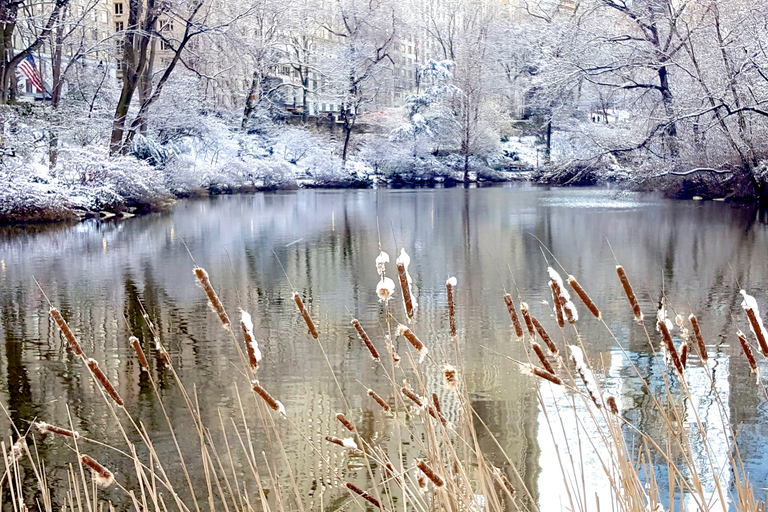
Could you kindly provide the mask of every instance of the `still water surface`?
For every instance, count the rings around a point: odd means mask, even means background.
[[[636,325],[617,279],[607,239],[629,275],[647,318],[653,318],[662,288],[675,312],[698,315],[715,368],[715,380],[733,424],[742,426],[737,438],[758,497],[763,500],[768,479],[768,414],[734,336],[737,328],[748,331],[738,295],[739,282],[768,309],[768,225],[754,209],[709,202],[679,202],[596,189],[547,189],[518,185],[475,189],[304,191],[181,201],[172,212],[113,222],[89,221],[72,226],[0,230],[0,398],[19,429],[36,419],[73,426],[86,437],[119,447],[126,444],[86,370],[66,350],[49,317],[46,300],[33,281],[33,275],[79,337],[86,353],[99,360],[126,402],[127,409],[147,427],[162,457],[175,458],[164,416],[127,340],[131,331],[144,338],[155,378],[184,450],[195,451],[200,442],[177,386],[150,346],[150,336],[140,315],[144,304],[181,378],[193,389],[211,430],[240,419],[235,389],[246,390],[237,350],[196,284],[183,238],[199,266],[206,268],[232,318],[240,307],[251,312],[264,357],[259,380],[284,403],[296,426],[323,447],[315,453],[289,427],[282,432],[302,490],[315,509],[344,494],[341,490],[316,491],[331,477],[321,459],[337,454],[320,441],[327,434],[341,435],[333,415],[344,407],[322,352],[306,332],[292,300],[292,287],[306,298],[329,359],[363,435],[386,442],[391,424],[365,393],[365,387],[386,390],[387,382],[355,335],[348,320],[357,316],[383,352],[383,316],[374,291],[378,279],[374,263],[380,245],[393,256],[404,246],[412,257],[411,270],[420,303],[415,329],[438,361],[452,359],[444,285],[447,277],[455,274],[458,327],[472,406],[491,429],[544,510],[558,510],[567,504],[555,490],[562,479],[543,412],[569,399],[543,391],[541,405],[536,394],[537,384],[494,350],[523,360],[526,353],[511,328],[501,295],[516,288],[547,327],[554,330],[545,262],[537,237],[589,291],[612,330],[629,350],[629,356],[651,381],[658,380],[642,329]],[[590,357],[604,371],[606,387],[618,396],[623,415],[646,431],[657,429],[646,394],[608,333],[577,303],[583,317],[578,326]],[[37,446],[49,469],[50,485],[65,484],[64,466],[75,458],[63,443],[48,439]],[[87,449],[115,470],[126,487],[134,485],[124,458],[95,444]],[[694,356],[689,373],[691,386],[700,390],[699,412],[709,413],[705,373]],[[480,440],[496,464],[510,470],[489,436],[481,431]],[[360,471],[347,461],[334,459],[348,476]],[[125,497],[114,487],[102,495],[119,501]],[[729,449],[723,442],[716,457],[724,461]],[[13,432],[7,419],[0,426],[5,437]],[[235,459],[236,472],[246,469]],[[202,474],[192,472],[202,487]]]

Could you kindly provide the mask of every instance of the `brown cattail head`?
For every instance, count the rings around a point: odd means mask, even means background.
[[[397,264],[398,273],[406,311],[408,318],[413,318],[414,312],[413,304],[409,285],[407,281],[407,275],[405,267],[398,259]]]
[[[500,468],[493,466],[493,474],[496,479],[498,485],[502,488],[508,493],[510,497],[514,497],[516,492],[516,491],[509,481],[506,476]]]
[[[688,346],[687,342],[684,341],[681,345],[680,348],[680,361],[683,368],[684,369],[685,369],[687,364]]]
[[[626,273],[621,265],[616,265],[616,270],[628,299],[633,310],[636,322],[641,322],[643,319],[643,315],[633,290],[626,274]]]
[[[761,322],[759,322],[754,309],[745,309],[753,331],[756,337],[761,353],[766,357],[768,357],[768,344],[766,340]]]
[[[254,380],[252,383],[252,387],[255,392],[266,402],[269,407],[275,411],[279,412],[282,416],[286,417],[287,415],[284,407],[282,403],[271,396],[259,383],[260,382]]]
[[[383,509],[380,503],[375,498],[365,491],[364,491],[353,484],[348,482],[344,483],[348,489],[354,493],[360,496],[367,501],[379,509]]]
[[[746,338],[746,337],[742,331],[738,329],[737,333],[742,349],[747,359],[752,372],[756,374],[758,370],[756,362],[751,349]]]
[[[549,362],[543,350],[539,344],[535,342],[532,342],[532,346],[533,350],[536,354],[545,370],[550,373],[554,375],[555,371]]]
[[[458,389],[458,376],[457,369],[453,365],[447,364],[443,367],[443,372],[444,382],[447,388],[456,393]]]
[[[109,487],[114,481],[114,477],[111,471],[110,471],[90,456],[83,453],[80,458],[82,464],[88,467],[92,472],[97,485],[101,487]]]
[[[432,392],[432,400],[434,407],[438,414],[442,414],[442,412],[440,402],[437,393]]]
[[[422,398],[418,396],[415,392],[408,387],[406,386],[401,388],[401,392],[412,401],[419,407],[422,407],[424,404]]]
[[[257,369],[262,356],[258,343],[253,332],[254,326],[250,314],[242,309],[241,311],[241,328],[244,338],[250,365],[253,370]]]
[[[411,344],[419,353],[419,364],[422,364],[428,353],[427,349],[424,345],[408,327],[399,323],[398,328],[398,335],[406,338]]]
[[[451,336],[456,336],[455,313],[455,309],[453,291],[453,287],[457,285],[457,281],[455,277],[451,277],[447,280],[446,285],[447,297],[449,309],[449,320],[450,330]]]
[[[78,432],[51,425],[44,422],[36,422],[32,424],[41,436],[45,436],[49,434],[54,434],[75,439],[78,439],[80,436]]]
[[[202,267],[195,266],[194,273],[202,286],[209,300],[211,306],[219,317],[225,329],[230,330],[231,328],[231,323],[221,302],[211,284],[208,273]]]
[[[531,321],[539,335],[545,343],[553,356],[557,356],[559,352],[556,346],[537,318],[531,315]]]
[[[657,322],[657,326],[662,335],[663,340],[670,357],[677,371],[682,375],[684,368],[676,350],[668,328],[664,319],[659,319]]]
[[[355,428],[351,422],[347,419],[343,413],[338,413],[337,412],[336,417],[341,424],[348,430],[351,432],[355,432]]]
[[[349,450],[355,450],[355,451],[359,450],[358,446],[355,442],[354,439],[350,438],[341,439],[334,436],[325,436],[325,440],[333,444],[335,444]]]
[[[352,319],[351,323],[356,330],[358,335],[363,342],[366,346],[370,353],[373,360],[379,362],[379,354],[368,336],[357,319]]]
[[[111,397],[118,406],[125,406],[123,401],[111,383],[100,368],[97,361],[91,358],[86,360],[86,362],[89,369],[102,386],[107,394]]]
[[[305,307],[303,302],[298,292],[294,292],[293,297],[296,304],[304,320],[307,325],[309,332],[313,337],[314,339],[318,339],[318,333],[312,320],[308,312]]]
[[[564,328],[564,320],[562,304],[561,304],[559,296],[559,285],[554,281],[550,279],[549,285],[552,292],[554,307],[555,312],[558,325],[560,328]]]
[[[701,333],[699,324],[697,318],[692,313],[689,317],[694,333],[695,338],[701,359],[706,363],[708,356],[706,348]]]
[[[142,370],[144,371],[148,371],[148,363],[146,357],[142,348],[139,340],[134,336],[129,337],[129,341],[132,347],[136,353]]]
[[[83,356],[83,352],[79,343],[61,314],[56,308],[52,307],[50,309],[50,314],[60,329],[66,340],[69,348],[78,356]]]
[[[601,318],[601,313],[597,307],[583,288],[577,281],[573,275],[569,275],[567,281],[585,305],[594,316],[599,319]]]
[[[433,482],[435,486],[440,487],[444,487],[444,481],[425,461],[421,459],[417,459],[415,464],[418,469],[422,471],[427,477],[427,478]]]
[[[534,375],[538,377],[548,381],[556,385],[563,385],[563,381],[555,375],[545,370],[539,368],[533,365],[527,364],[523,364],[521,368],[522,368],[523,373]]]
[[[518,338],[522,338],[524,334],[522,327],[515,308],[513,300],[510,294],[505,293],[503,297],[509,313],[510,317],[515,329],[516,334]]]
[[[531,316],[529,310],[529,305],[525,302],[521,302],[520,307],[521,313],[523,317],[528,331],[531,336],[534,340],[536,336],[536,332],[533,325]]]
[[[607,405],[612,414],[617,415],[619,413],[615,397],[611,395],[608,395],[606,402]]]
[[[385,400],[374,391],[372,389],[368,389],[367,394],[375,401],[387,412],[391,411],[389,404],[387,404]]]

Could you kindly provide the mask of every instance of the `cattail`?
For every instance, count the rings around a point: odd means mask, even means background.
[[[377,499],[376,499],[368,493],[359,488],[352,483],[346,482],[345,484],[348,489],[356,494],[357,494],[370,503],[379,509],[383,508]]]
[[[60,329],[65,338],[70,349],[78,356],[83,356],[83,352],[79,343],[61,314],[55,307],[51,307],[49,312]]]
[[[377,272],[380,276],[383,276],[385,272],[385,264],[390,262],[390,258],[388,254],[384,251],[380,251],[380,253],[375,260]]]
[[[230,330],[231,328],[231,323],[222,304],[210,282],[208,273],[202,267],[195,266],[194,272],[202,286],[209,300],[210,304],[219,317],[225,329]]]
[[[325,440],[329,442],[350,450],[359,450],[358,446],[352,438],[341,439],[334,436],[325,436]]]
[[[252,387],[255,392],[266,402],[269,407],[275,411],[279,412],[282,416],[287,417],[285,409],[282,403],[271,396],[259,383],[260,382],[254,380],[252,383]]]
[[[78,439],[80,436],[78,432],[66,429],[56,426],[48,424],[44,422],[36,422],[32,424],[36,430],[43,436],[50,434],[55,434],[76,439]]]
[[[557,356],[558,350],[556,346],[550,337],[536,317],[531,316],[531,321],[535,327],[538,333],[547,346],[549,350],[553,356]]]
[[[345,428],[351,432],[355,432],[355,428],[351,422],[347,419],[343,413],[337,413],[336,416],[339,422],[343,424]]]
[[[82,454],[80,458],[82,464],[88,467],[93,472],[96,483],[101,487],[109,487],[114,481],[114,477],[111,471],[110,471],[90,456],[86,454]]]
[[[523,317],[528,331],[531,336],[534,340],[536,336],[530,313],[528,304],[525,302],[521,302],[520,307],[521,313]]]
[[[375,347],[357,319],[352,319],[351,323],[356,330],[359,337],[364,343],[368,349],[374,361],[379,361],[379,355]]]
[[[689,321],[690,321],[693,328],[694,334],[701,359],[706,363],[708,359],[708,355],[701,333],[699,324],[697,319],[692,313],[689,317]]]
[[[558,325],[560,328],[564,328],[564,322],[563,311],[558,294],[558,286],[554,281],[550,280],[549,286],[550,286],[552,292],[555,312]]]
[[[600,398],[600,393],[594,375],[587,365],[582,349],[574,344],[569,346],[571,352],[572,360],[579,375],[591,399],[599,410],[602,406],[602,402]]]
[[[516,311],[513,300],[510,294],[505,293],[503,297],[508,310],[509,315],[514,326],[516,334],[518,338],[522,338],[524,334],[523,330]]]
[[[555,372],[553,368],[549,362],[543,350],[539,344],[535,342],[532,342],[532,347],[542,364],[548,373],[555,374]]]
[[[399,355],[395,349],[392,343],[390,335],[385,335],[385,344],[392,358],[393,362],[397,365],[401,359]]]
[[[683,342],[680,347],[680,361],[683,368],[684,369],[685,369],[687,364],[688,346],[687,342]]]
[[[521,368],[524,373],[537,376],[538,377],[546,380],[556,385],[563,385],[563,381],[555,375],[547,371],[530,364],[523,364]]]
[[[401,248],[401,252],[399,256],[396,260],[396,264],[398,271],[399,279],[403,295],[406,312],[409,319],[413,318],[415,310],[418,306],[412,292],[411,288],[412,280],[408,270],[410,263],[410,257],[406,252],[404,248]]]
[[[612,414],[617,415],[619,413],[615,397],[611,395],[608,395],[606,402],[607,405]]]
[[[552,290],[555,305],[555,309],[560,327],[563,327],[562,316],[564,315],[570,324],[574,324],[578,319],[578,313],[573,303],[570,298],[570,295],[566,289],[559,273],[551,267],[546,268],[550,279],[550,286]],[[560,312],[557,312],[559,308]]]
[[[446,364],[443,368],[443,374],[444,382],[447,388],[454,392],[457,392],[458,386],[458,376],[456,368],[450,364]]]
[[[585,305],[588,309],[595,317],[599,319],[601,318],[601,314],[599,310],[583,288],[577,281],[573,275],[569,275],[567,280],[569,284],[580,298]]]
[[[451,277],[447,280],[446,285],[447,297],[449,309],[449,320],[450,330],[451,336],[456,336],[455,313],[455,309],[453,291],[453,287],[457,285],[457,280],[455,277]]]
[[[255,370],[262,358],[262,354],[257,341],[254,335],[253,330],[254,326],[250,314],[243,310],[241,310],[241,328],[242,330],[251,368]]]
[[[737,330],[737,336],[741,344],[743,350],[747,359],[752,372],[757,374],[757,365],[754,357],[745,335],[741,330]]]
[[[421,398],[412,390],[407,387],[402,387],[401,390],[402,393],[411,400],[419,407],[423,407],[423,402]]]
[[[382,277],[376,288],[376,292],[380,302],[388,303],[389,299],[393,296],[395,288],[394,281],[387,277]]]
[[[641,322],[643,319],[643,315],[625,271],[621,265],[616,265],[616,270],[632,308],[637,322]]]
[[[307,325],[309,332],[313,337],[314,339],[318,339],[318,333],[312,320],[308,312],[305,307],[303,302],[298,292],[294,292],[293,297],[296,304],[299,310]]]
[[[765,357],[768,357],[768,344],[765,339],[768,335],[765,330],[759,311],[757,303],[754,297],[747,294],[744,289],[739,292],[743,295],[744,299],[741,304],[742,307],[746,312],[750,322],[750,328],[757,339],[760,350]]]
[[[416,465],[420,471],[421,470],[437,487],[444,487],[444,480],[440,476],[436,474],[433,470],[425,461],[421,459],[416,459]]]
[[[97,361],[91,358],[87,360],[87,365],[93,374],[110,397],[114,400],[117,405],[122,407],[124,405],[123,401],[109,380],[100,368]]]
[[[683,366],[674,345],[667,325],[665,320],[661,319],[657,321],[657,326],[662,335],[667,350],[677,371],[682,375],[684,367]]]
[[[493,466],[493,473],[500,485],[500,486],[504,488],[511,497],[514,497],[516,491],[509,481],[506,476],[500,468]]]
[[[428,353],[428,349],[424,345],[407,326],[400,324],[398,327],[398,335],[406,338],[411,344],[419,353],[419,364],[422,364]]]
[[[158,343],[156,343],[156,348],[159,353],[164,364],[170,367],[172,365],[169,353],[167,351],[162,344]]]
[[[129,341],[137,355],[142,371],[148,371],[148,363],[146,357],[142,348],[139,340],[134,336],[130,336]]]
[[[371,389],[368,389],[367,392],[368,396],[369,396],[381,406],[386,412],[390,412],[391,410],[390,406],[386,402],[386,401],[381,398],[376,392]]]

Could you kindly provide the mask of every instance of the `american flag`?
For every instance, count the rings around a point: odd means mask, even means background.
[[[43,92],[43,85],[42,78],[35,64],[34,57],[30,55],[19,64],[18,63],[18,68],[37,91],[41,93]]]

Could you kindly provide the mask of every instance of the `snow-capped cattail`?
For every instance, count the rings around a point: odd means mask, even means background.
[[[144,371],[148,371],[148,363],[146,357],[142,348],[139,340],[134,336],[130,336],[129,341],[132,347],[136,353],[140,364],[141,369]]]
[[[417,459],[415,464],[418,469],[422,471],[433,483],[436,487],[443,487],[445,483],[443,479],[422,459]]]
[[[241,310],[241,328],[242,330],[251,368],[255,370],[262,358],[262,354],[253,332],[253,323],[250,314],[243,310]]]
[[[83,356],[83,352],[79,343],[61,314],[55,307],[51,307],[49,312],[60,329],[66,340],[69,348],[78,356]]]
[[[275,411],[279,412],[282,416],[287,417],[286,411],[282,403],[271,396],[259,383],[260,382],[254,380],[252,383],[252,389],[266,402],[269,407]]]
[[[80,458],[82,464],[90,469],[94,475],[94,479],[99,486],[105,488],[110,486],[114,481],[114,477],[111,471],[110,471],[90,456],[86,454],[82,454]]]
[[[680,361],[683,369],[685,369],[687,364],[688,346],[687,342],[684,341],[681,345],[680,348]]]
[[[533,375],[546,380],[554,384],[559,385],[563,385],[563,381],[555,375],[547,371],[530,364],[521,364],[521,369],[524,374]]]
[[[553,292],[553,300],[555,304],[555,310],[558,316],[558,323],[562,328],[562,315],[566,318],[570,324],[574,324],[578,319],[578,313],[573,303],[570,298],[570,295],[566,289],[559,273],[551,267],[546,268],[550,279],[550,286]],[[558,314],[558,308],[560,311]]]
[[[522,338],[524,334],[522,327],[515,308],[513,300],[510,294],[505,293],[503,297],[509,313],[510,317],[515,329],[516,334],[518,338]]]
[[[553,301],[554,305],[554,309],[558,325],[560,328],[564,328],[564,319],[562,306],[561,306],[559,297],[558,286],[554,281],[550,280],[549,285],[552,292]]]
[[[393,346],[392,341],[390,335],[385,335],[385,344],[392,358],[393,362],[397,365],[401,359],[399,355]]]
[[[384,302],[387,303],[392,297],[394,293],[395,287],[395,283],[390,278],[386,277],[382,277],[377,285],[376,292],[380,302]]]
[[[376,258],[375,262],[377,271],[380,276],[384,276],[385,272],[385,264],[390,262],[390,258],[388,254],[381,250],[379,254]]]
[[[612,414],[617,415],[618,415],[619,411],[617,405],[615,397],[611,395],[608,395],[606,402],[607,405]]]
[[[750,328],[757,339],[760,350],[763,355],[768,357],[768,343],[765,341],[768,336],[759,313],[757,302],[753,296],[747,294],[745,290],[740,290],[740,292],[744,298],[741,304],[742,307],[746,312],[750,322]]]
[[[124,405],[123,401],[109,380],[100,368],[97,361],[91,358],[86,361],[88,367],[110,397],[114,400],[117,405],[122,407]]]
[[[708,356],[707,352],[701,333],[699,324],[697,319],[693,313],[689,317],[694,333],[695,338],[701,359],[706,363]]]
[[[520,302],[520,310],[525,322],[525,324],[530,335],[534,340],[536,336],[534,327],[532,322],[528,304],[525,302]]]
[[[384,399],[371,389],[367,389],[367,394],[375,401],[387,412],[391,411],[389,404],[388,405]]]
[[[49,434],[54,434],[75,439],[79,439],[80,436],[78,432],[66,429],[43,422],[36,422],[32,424],[41,436],[45,436]]]
[[[657,329],[660,331],[668,353],[677,371],[682,375],[684,368],[680,360],[669,331],[666,321],[660,318],[657,322]]]
[[[296,304],[304,320],[307,325],[309,332],[313,337],[314,339],[318,339],[318,333],[312,320],[298,292],[294,292],[293,297]]]
[[[230,330],[231,328],[231,323],[222,304],[210,282],[209,276],[205,269],[195,266],[194,271],[208,298],[211,306],[219,317],[225,329]]]
[[[348,489],[356,494],[357,494],[370,503],[380,509],[384,509],[381,505],[378,500],[365,491],[364,491],[353,484],[348,482],[344,483]]]
[[[538,357],[543,366],[545,370],[552,374],[556,374],[553,368],[547,359],[545,354],[543,350],[539,344],[535,342],[532,342],[532,347],[534,351]]]
[[[453,365],[447,364],[442,368],[444,382],[447,388],[453,392],[457,392],[458,388],[458,376],[457,369]]]
[[[600,393],[594,375],[587,365],[582,349],[575,345],[569,345],[573,362],[578,373],[587,390],[588,394],[595,405],[599,410],[602,406],[602,402]]]
[[[616,265],[616,270],[628,299],[633,310],[636,322],[641,322],[643,319],[643,315],[625,271],[621,265]]]
[[[553,356],[557,356],[559,351],[554,343],[537,318],[531,315],[531,321],[539,335],[545,343]]]
[[[740,330],[738,330],[737,333],[742,349],[747,359],[752,372],[758,374],[757,365],[751,349],[746,338],[745,334]]]
[[[569,284],[580,298],[585,305],[588,309],[596,318],[601,319],[601,313],[597,307],[586,292],[573,275],[569,275],[567,280]]]
[[[406,338],[411,344],[419,353],[419,364],[422,364],[428,353],[428,349],[424,345],[407,326],[400,324],[398,326],[398,335]]]
[[[325,436],[325,440],[329,442],[350,450],[359,450],[358,446],[352,438],[347,438],[341,439],[334,436]]]
[[[357,319],[352,319],[351,323],[356,330],[358,335],[363,342],[366,346],[370,353],[373,360],[379,362],[379,355],[375,347]]]
[[[343,413],[338,413],[337,412],[336,417],[341,424],[348,430],[351,432],[355,432],[355,428],[353,424],[347,419]]]
[[[450,330],[451,336],[456,336],[455,313],[455,307],[454,302],[453,289],[457,284],[457,279],[454,277],[450,277],[446,283],[447,298],[449,310],[449,320]]]
[[[419,407],[423,407],[423,402],[422,398],[417,395],[414,391],[409,388],[405,386],[401,388],[401,392],[412,401]]]

